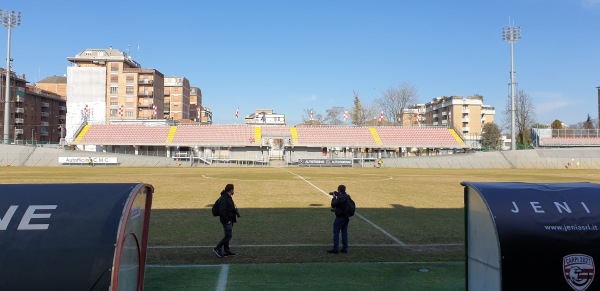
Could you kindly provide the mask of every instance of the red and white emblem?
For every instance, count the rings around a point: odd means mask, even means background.
[[[587,289],[591,284],[593,280],[595,273],[595,268],[594,264],[593,257],[583,254],[572,254],[564,257],[563,260],[563,271],[566,280],[569,285],[573,290],[582,291]]]

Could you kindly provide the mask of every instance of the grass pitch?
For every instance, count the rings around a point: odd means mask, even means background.
[[[526,182],[545,183],[568,182],[600,182],[600,173],[594,170],[430,169],[356,168],[179,168],[33,167],[7,167],[0,169],[0,183],[148,183],[155,187],[151,219],[146,290],[212,290],[222,288],[238,290],[301,290],[311,289],[334,290],[380,290],[400,288],[410,290],[464,290],[464,207],[462,181],[477,182]],[[330,197],[326,193],[335,190],[339,184],[345,184],[357,205],[357,213],[350,221],[350,253],[335,255],[325,253],[331,246],[331,232],[334,216],[329,210]],[[242,216],[235,226],[232,248],[239,255],[229,258],[217,258],[211,250],[223,234],[217,218],[211,216],[210,208],[227,182],[235,184],[236,192],[234,198]],[[225,284],[222,275],[226,266]]]

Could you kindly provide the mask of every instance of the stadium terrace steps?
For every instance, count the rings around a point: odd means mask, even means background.
[[[81,142],[81,141],[84,137],[90,128],[90,125],[85,125],[84,127],[79,134],[75,140],[75,142]]]
[[[261,138],[262,134],[261,131],[261,127],[255,127],[254,134],[254,144],[260,144],[261,142]]]
[[[177,126],[171,126],[168,134],[166,142],[171,144],[175,136],[177,130]]]
[[[461,146],[462,147],[467,147],[462,138],[458,135],[454,129],[450,128],[448,129],[450,133]]]
[[[299,144],[298,143],[298,136],[297,131],[295,127],[291,127],[293,128],[290,128],[290,130],[292,138],[292,143],[295,145]]]
[[[379,145],[383,145],[381,140],[375,128],[371,127],[370,126],[369,130],[371,133],[376,144]]]

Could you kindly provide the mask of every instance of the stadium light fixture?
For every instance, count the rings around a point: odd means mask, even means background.
[[[7,53],[5,73],[6,72],[5,104],[4,119],[3,129],[4,127],[4,143],[8,145],[10,136],[9,132],[10,118],[10,69],[12,60],[10,56],[11,40],[11,29],[17,26],[20,26],[21,20],[21,12],[10,11],[4,11],[0,10],[0,19],[4,25],[8,30]]]
[[[511,88],[511,103],[510,107],[511,115],[511,150],[516,150],[515,124],[516,117],[515,100],[515,81],[514,58],[514,43],[520,40],[522,35],[521,31],[521,27],[510,26],[502,29],[503,41],[510,43],[511,55],[511,67],[510,76],[511,80],[510,84]]]

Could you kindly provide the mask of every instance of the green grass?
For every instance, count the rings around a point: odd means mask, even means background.
[[[147,257],[149,265],[190,265],[184,268],[149,268],[146,275],[146,290],[198,290],[215,288],[222,263],[230,266],[227,287],[234,290],[296,290],[305,289],[341,290],[388,289],[429,290],[464,290],[464,189],[460,182],[589,182],[600,183],[600,173],[594,170],[431,169],[351,168],[148,168],[0,167],[0,183],[104,183],[143,182],[155,186]],[[350,220],[350,254],[330,255],[324,252],[330,248],[333,215],[329,210],[330,198],[325,193],[336,189],[338,184],[345,184],[357,205],[357,215]],[[232,247],[239,256],[219,259],[210,250],[223,235],[217,219],[210,214],[210,207],[227,183],[234,183],[236,188],[234,199],[243,216],[235,226]],[[348,277],[343,281],[356,288],[334,284],[331,278],[341,274]],[[430,269],[425,273],[414,271],[422,268]]]

